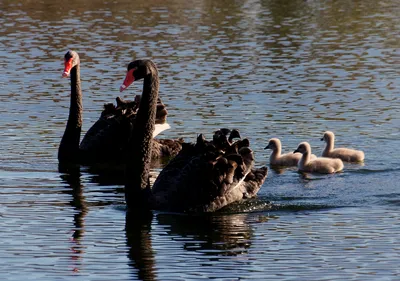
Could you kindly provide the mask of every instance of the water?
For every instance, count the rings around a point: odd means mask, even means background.
[[[1,1],[0,20],[0,115],[1,144],[0,169],[0,280],[190,280],[214,279],[219,280],[399,280],[400,194],[398,181],[400,177],[400,122],[399,77],[400,51],[399,23],[400,9],[397,1],[179,1],[59,1]],[[337,145],[354,147],[367,153],[365,164],[346,164],[344,172],[336,175],[300,175],[293,169],[271,171],[257,199],[213,215],[193,216],[156,212],[145,218],[126,218],[122,183],[92,173],[84,168],[71,175],[58,173],[57,148],[65,126],[69,103],[69,81],[61,78],[64,54],[68,48],[79,52],[84,98],[84,132],[98,119],[103,103],[114,101],[125,75],[126,65],[133,59],[147,57],[157,62],[161,78],[161,97],[168,107],[170,128],[163,136],[194,141],[197,133],[209,134],[218,127],[235,127],[250,139],[258,167],[266,163],[270,152],[262,150],[270,137],[280,137],[285,151],[294,150],[300,141],[308,141],[317,155],[323,150],[322,133],[329,129],[336,133]],[[141,83],[135,83],[122,97],[127,98],[141,92]],[[275,205],[268,209],[269,200]]]

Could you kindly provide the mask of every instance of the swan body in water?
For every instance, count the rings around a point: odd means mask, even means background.
[[[129,145],[128,157],[133,161],[127,162],[126,172],[125,195],[129,211],[139,211],[153,209],[182,212],[211,212],[216,211],[231,203],[255,196],[264,182],[268,171],[267,167],[254,168],[254,155],[249,146],[249,141],[245,139],[234,142],[230,139],[221,140],[228,135],[222,129],[215,132],[212,141],[207,141],[201,133],[197,138],[196,143],[183,143],[181,151],[163,168],[151,188],[149,183],[150,163],[152,151],[151,136],[154,129],[156,113],[156,103],[158,96],[159,86],[158,71],[156,65],[150,60],[137,60],[129,63],[125,81],[119,90],[124,90],[136,80],[143,79],[143,90],[142,97],[134,126],[135,134],[131,139]]]
[[[298,170],[301,172],[306,172],[317,173],[328,174],[337,172],[342,171],[344,166],[342,161],[340,159],[328,158],[322,157],[311,160],[310,158],[311,152],[311,148],[308,142],[302,142],[294,152],[294,153],[298,152],[302,153],[302,157],[298,164]]]
[[[322,154],[323,157],[336,158],[338,158],[346,162],[363,162],[365,157],[363,151],[346,148],[334,148],[334,144],[335,138],[334,133],[330,131],[326,131],[321,139],[321,141],[325,141],[326,142],[326,146],[323,151]]]
[[[125,101],[118,97],[116,107],[113,103],[105,104],[100,117],[86,133],[81,142],[80,141],[83,119],[82,95],[80,73],[80,59],[78,53],[70,50],[65,54],[64,59],[65,66],[62,77],[70,77],[71,81],[71,92],[69,114],[67,125],[60,143],[58,153],[58,159],[60,164],[84,164],[88,165],[97,164],[104,164],[117,165],[126,161],[126,151],[129,140],[134,133],[132,129],[138,109],[140,101],[140,96],[136,96],[135,101]],[[157,103],[154,136],[170,127],[166,121],[167,111],[165,105],[157,98]],[[173,155],[178,153],[181,148],[182,139],[172,143],[173,149],[169,149],[168,145],[154,141],[155,151],[153,155],[154,158]]]
[[[282,148],[281,141],[277,138],[273,138],[269,140],[268,145],[263,149],[271,149],[272,151],[269,160],[270,165],[275,166],[297,166],[303,154],[299,153],[295,153],[291,152],[292,153],[281,154],[282,150]],[[311,159],[315,159],[317,155],[311,154]]]

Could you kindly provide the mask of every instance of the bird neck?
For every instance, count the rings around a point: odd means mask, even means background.
[[[323,154],[326,153],[327,153],[331,152],[334,148],[334,139],[332,138],[328,138],[326,141],[326,145],[324,149]]]
[[[299,162],[298,165],[301,168],[306,166],[304,165],[306,165],[310,162],[311,156],[311,152],[310,152],[306,151],[308,152],[303,153],[302,157],[301,157]]]
[[[127,205],[129,209],[144,209],[148,208],[148,202],[151,191],[149,182],[149,178],[151,158],[151,149],[152,137],[155,126],[157,100],[159,88],[159,82],[157,70],[154,66],[149,66],[148,74],[144,79],[142,95],[133,128],[132,136],[129,144],[130,150],[128,153],[128,159],[126,169],[126,173],[125,194]]]
[[[72,68],[70,73],[71,87],[70,107],[69,111],[69,115],[65,131],[60,144],[58,156],[59,161],[66,162],[77,162],[79,155],[79,145],[82,126],[83,119],[82,116],[83,109],[82,102],[82,96],[80,76],[80,68],[79,64]]]
[[[281,155],[281,148],[279,147],[277,147],[274,149],[273,150],[270,157],[270,161],[277,160]]]

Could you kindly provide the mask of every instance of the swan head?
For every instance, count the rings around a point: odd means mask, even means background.
[[[150,60],[143,59],[145,60],[137,60],[133,61],[128,65],[125,79],[123,83],[120,87],[120,92],[124,91],[127,88],[131,85],[134,81],[142,79],[153,72],[151,71],[156,69],[156,68],[155,64]]]
[[[322,136],[321,141],[330,142],[328,141],[334,140],[334,133],[330,131],[326,131],[325,133],[324,131],[323,138]]]
[[[64,78],[68,77],[70,74],[71,69],[80,63],[80,59],[78,53],[74,51],[70,50],[65,54],[64,59],[64,70],[62,76]]]
[[[282,145],[281,144],[281,143],[279,139],[277,138],[272,138],[271,140],[270,138],[268,145],[263,149],[268,149],[275,150]]]
[[[311,148],[309,143],[307,142],[303,142],[299,144],[297,148],[293,153],[294,153],[298,152],[302,154],[309,153],[311,152]]]

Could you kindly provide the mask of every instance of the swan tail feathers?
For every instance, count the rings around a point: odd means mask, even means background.
[[[245,193],[244,194],[244,198],[251,198],[255,196],[258,192],[262,185],[263,185],[268,174],[268,168],[266,166],[259,168],[255,169],[253,168],[250,173],[246,176],[246,178],[244,182]]]

